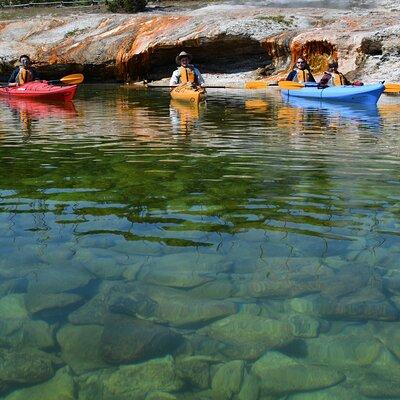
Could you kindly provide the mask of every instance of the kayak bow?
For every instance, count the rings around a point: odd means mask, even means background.
[[[187,101],[191,103],[195,103],[196,104],[205,99],[206,95],[205,91],[202,89],[196,89],[189,87],[185,85],[175,87],[171,92],[171,95],[172,99],[176,100]]]

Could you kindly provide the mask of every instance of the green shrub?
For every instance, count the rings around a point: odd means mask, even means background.
[[[147,4],[147,0],[107,0],[106,2],[108,10],[112,12],[121,12],[132,13],[139,12],[144,10]]]

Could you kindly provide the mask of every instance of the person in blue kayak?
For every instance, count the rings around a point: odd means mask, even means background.
[[[37,73],[31,66],[31,61],[29,55],[21,55],[19,59],[20,66],[13,71],[10,77],[8,82],[10,86],[17,86],[39,79]]]
[[[177,86],[181,84],[189,84],[194,87],[204,86],[204,80],[200,72],[194,65],[190,64],[192,60],[192,55],[183,51],[175,59],[179,67],[174,71],[170,80],[170,86]]]
[[[288,81],[293,81],[301,83],[308,82],[316,82],[315,79],[312,74],[309,66],[305,59],[301,57],[300,56],[297,60],[295,68],[289,73],[286,79]]]
[[[326,71],[318,83],[318,87],[341,86],[347,86],[352,85],[357,86],[361,86],[364,84],[359,81],[350,82],[343,73],[339,72],[338,67],[338,62],[335,60],[330,60],[328,66],[328,71]]]

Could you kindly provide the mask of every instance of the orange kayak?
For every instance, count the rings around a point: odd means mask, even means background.
[[[193,103],[198,103],[206,99],[206,93],[204,89],[200,88],[193,88],[189,86],[185,85],[175,87],[171,92],[171,95],[172,99],[177,100]]]
[[[0,96],[6,96],[20,98],[27,98],[41,100],[61,100],[65,101],[72,100],[75,94],[77,89],[77,85],[73,85],[61,86],[50,84],[45,81],[33,81],[25,84],[21,86],[13,87],[0,87]]]

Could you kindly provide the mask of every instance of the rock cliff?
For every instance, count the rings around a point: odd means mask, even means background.
[[[400,81],[400,22],[400,11],[394,2],[389,1],[378,1],[372,8],[360,7],[345,9],[303,7],[299,8],[275,7],[262,2],[252,2],[256,5],[242,4],[216,4],[193,9],[174,9],[155,7],[147,12],[132,15],[110,14],[70,14],[62,17],[44,16],[16,20],[0,21],[0,71],[4,78],[11,71],[20,54],[27,53],[35,60],[36,66],[45,78],[75,72],[83,72],[89,80],[109,80],[132,81],[145,79],[154,80],[169,76],[175,67],[174,62],[175,55],[183,49],[193,54],[196,63],[209,79],[222,75],[225,82],[238,80],[237,76],[244,77],[248,71],[254,71],[252,76],[260,75],[273,80],[286,74],[297,57],[301,55],[307,58],[315,74],[323,72],[330,57],[339,58],[342,71],[367,82],[379,80]]]

